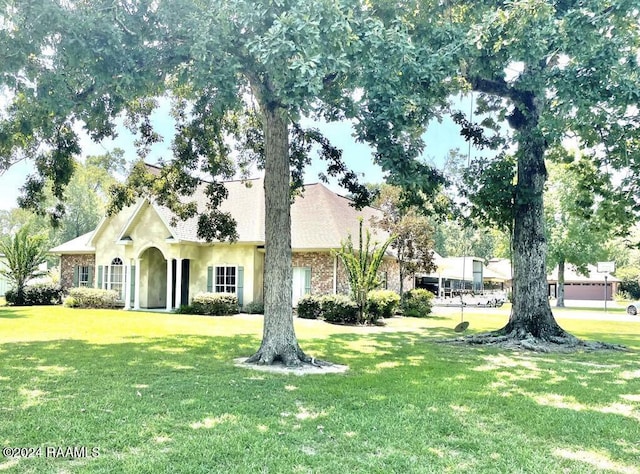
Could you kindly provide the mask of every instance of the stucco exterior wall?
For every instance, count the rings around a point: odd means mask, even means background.
[[[190,267],[191,276],[190,285],[190,293],[192,297],[207,290],[207,269],[211,266],[232,266],[244,268],[243,291],[244,304],[254,301],[262,301],[262,279],[263,257],[259,256],[255,245],[232,243],[215,243],[217,244],[199,246],[197,256],[191,260]],[[259,274],[258,279],[255,274]]]
[[[174,279],[184,260],[189,260],[188,301],[180,301],[181,305],[190,303],[194,296],[207,290],[207,275],[209,267],[224,266],[244,267],[243,288],[243,303],[263,301],[264,271],[264,249],[254,244],[230,243],[209,244],[173,241],[169,228],[151,204],[145,201],[142,205],[130,206],[103,223],[94,237],[95,256],[63,256],[61,263],[61,277],[66,287],[71,286],[73,277],[73,266],[89,262],[95,266],[94,280],[97,286],[99,266],[108,267],[115,257],[123,260],[124,288],[130,293],[133,274],[130,268],[135,265],[140,277],[140,307],[163,307],[167,305],[167,263],[176,259]],[[341,263],[328,250],[292,252],[293,266],[311,268],[311,294],[349,293],[349,285],[346,272]],[[388,289],[399,291],[399,269],[397,261],[387,259],[380,270],[387,272]],[[412,288],[411,281],[406,281],[405,290]],[[103,274],[103,282],[107,277],[106,270]],[[134,295],[130,294],[130,302],[134,301]]]

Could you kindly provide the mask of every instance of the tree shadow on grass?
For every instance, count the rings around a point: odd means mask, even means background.
[[[12,307],[11,308],[7,307],[0,306],[0,319],[15,319],[24,318],[28,315],[22,314],[27,310],[21,310],[20,308]]]
[[[78,469],[96,472],[129,471],[150,472],[166,470],[167,466],[190,466],[184,470],[247,472],[261,467],[278,473],[295,466],[319,472],[367,472],[403,468],[408,472],[420,465],[440,470],[459,464],[462,470],[509,472],[520,464],[540,472],[589,470],[588,453],[606,455],[614,467],[632,465],[639,451],[630,441],[637,431],[638,400],[628,396],[640,392],[638,365],[621,354],[597,354],[547,355],[506,353],[487,347],[453,347],[433,343],[434,339],[451,333],[449,327],[421,331],[366,334],[335,334],[322,339],[302,339],[300,347],[314,356],[351,366],[347,374],[303,377],[257,372],[235,367],[232,359],[250,354],[259,346],[259,338],[244,335],[231,337],[193,335],[134,340],[122,343],[94,344],[73,340],[2,344],[0,371],[3,422],[0,437],[13,446],[69,445],[101,447],[100,458],[77,460]],[[21,472],[44,472],[59,469],[62,461],[43,458],[21,461]],[[411,458],[417,459],[417,465],[408,464]]]

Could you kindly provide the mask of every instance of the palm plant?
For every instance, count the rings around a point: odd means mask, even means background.
[[[16,293],[17,300],[20,301],[24,294],[24,289],[28,281],[38,277],[43,276],[47,272],[39,270],[39,266],[46,261],[46,240],[43,236],[30,234],[30,227],[24,226],[12,237],[5,241],[0,242],[0,254],[4,254],[5,260],[2,262],[6,268],[0,269],[0,273],[8,279]]]
[[[347,240],[342,242],[339,250],[335,251],[335,255],[339,258],[346,270],[350,285],[351,296],[358,306],[359,310],[359,324],[364,322],[369,291],[379,288],[381,282],[378,275],[378,271],[383,261],[387,249],[396,237],[392,236],[379,247],[374,242],[372,246],[370,230],[366,228],[366,233],[363,242],[363,222],[360,218],[359,227],[359,247],[355,250],[351,235],[348,236]]]

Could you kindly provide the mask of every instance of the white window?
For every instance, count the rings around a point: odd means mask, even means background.
[[[115,290],[119,294],[122,299],[123,295],[123,290],[124,286],[123,284],[124,272],[123,263],[121,259],[116,257],[112,261],[109,269],[108,276],[109,274],[108,283],[108,289]]]
[[[236,266],[216,266],[215,269],[215,280],[214,291],[217,293],[236,293]]]
[[[78,286],[81,287],[86,287],[91,286],[90,277],[90,267],[88,266],[79,266],[78,271]]]

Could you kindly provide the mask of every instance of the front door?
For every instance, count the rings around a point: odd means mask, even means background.
[[[182,266],[181,301],[181,305],[189,305],[189,292],[190,270],[190,260],[185,258],[182,262]]]

